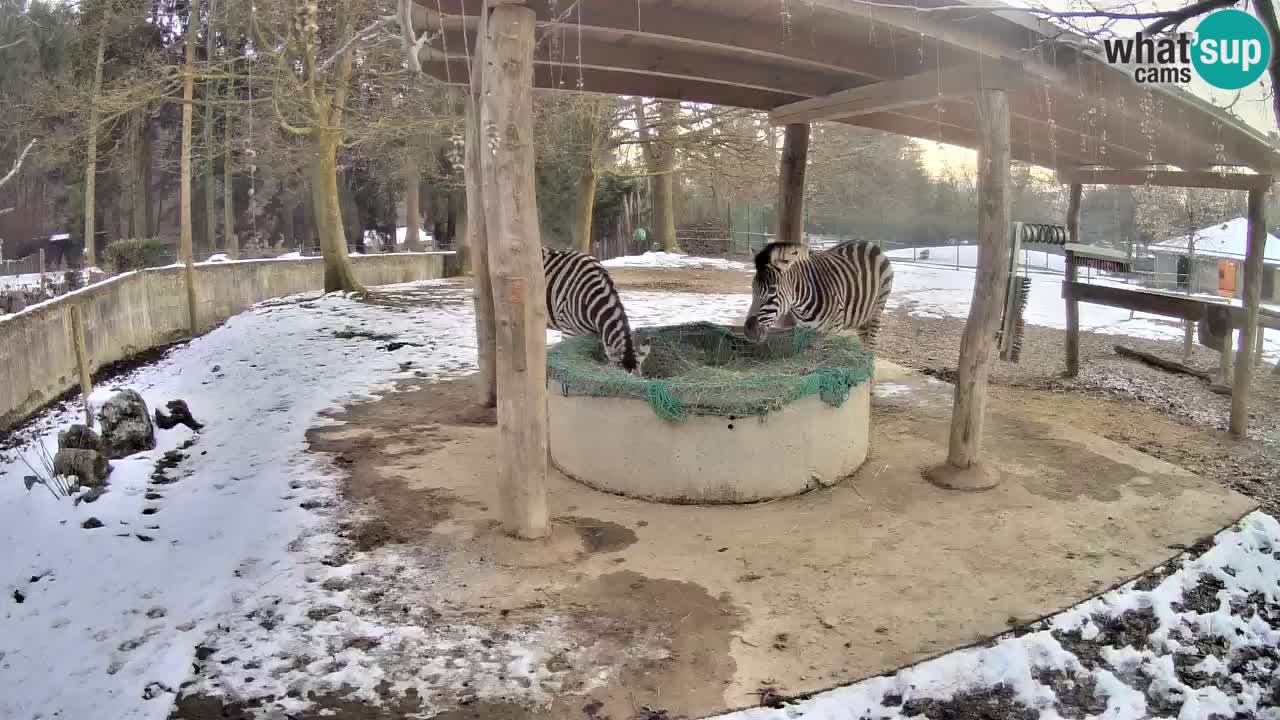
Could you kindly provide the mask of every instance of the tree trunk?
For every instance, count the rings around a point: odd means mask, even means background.
[[[410,252],[418,252],[422,250],[421,241],[421,229],[423,225],[419,204],[420,196],[420,172],[414,148],[407,149],[403,167],[403,174],[405,206],[406,240],[406,250]]]
[[[224,249],[230,258],[238,259],[240,255],[239,241],[235,223],[234,184],[232,171],[234,155],[232,131],[233,117],[231,105],[227,104],[224,110],[223,165],[223,219]],[[233,94],[231,81],[227,81],[226,95],[229,100]]]
[[[295,242],[296,234],[295,221],[296,207],[291,197],[287,196],[283,201],[281,213],[282,225],[282,232],[285,240],[284,245],[289,246]]]
[[[776,237],[778,242],[804,243],[804,228],[803,224],[805,180],[810,132],[808,123],[788,124],[785,128],[785,138],[779,165],[779,198]]]
[[[591,239],[593,212],[597,181],[597,176],[592,158],[588,158],[587,165],[584,169],[578,184],[575,212],[575,218],[574,237],[576,250],[585,254],[591,254]]]
[[[489,234],[494,300],[498,321],[497,343],[498,421],[498,485],[505,531],[525,540],[547,537],[551,530],[547,502],[547,469],[546,304],[535,188],[535,153],[533,135],[533,64],[535,13],[527,7],[500,5],[492,10],[486,36],[481,122],[485,137],[500,139],[486,150],[482,163],[486,223]]]
[[[97,263],[95,236],[96,211],[95,202],[97,167],[97,145],[99,117],[98,105],[100,100],[107,31],[103,27],[99,32],[95,63],[94,87],[89,119],[84,200],[84,240],[83,262],[85,267],[95,267]]]
[[[1066,323],[1067,327],[1065,351],[1066,357],[1066,377],[1077,377],[1079,373],[1079,302],[1073,298],[1066,300]],[[1069,242],[1079,243],[1083,196],[1083,186],[1079,184],[1071,184],[1069,192],[1069,201],[1066,220]],[[1067,282],[1076,282],[1078,270],[1074,254],[1070,254],[1066,263],[1065,276]]]
[[[144,119],[142,127],[142,155],[140,159],[142,166],[142,210],[145,215],[145,237],[154,237],[158,234],[159,214],[159,197],[162,197],[162,193],[153,194],[153,128],[148,114]],[[153,199],[155,206],[155,211],[153,215]]]
[[[356,279],[347,248],[337,180],[336,154],[341,137],[341,130],[316,127],[312,133],[314,150],[311,184],[315,226],[320,237],[320,246],[325,268],[324,279],[325,292],[350,291],[363,291],[362,287]]]
[[[213,142],[213,126],[215,122],[215,108],[213,102],[217,92],[214,79],[207,79],[205,83],[205,93],[206,108],[202,122],[203,147],[204,153],[204,168],[205,250],[211,252],[218,247],[216,238],[217,228],[216,193]],[[214,54],[213,2],[210,0],[206,20],[206,71],[212,68]]]
[[[144,139],[144,133],[149,133],[149,125],[146,109],[131,114],[129,120],[129,133],[132,151],[129,163],[131,170],[130,175],[131,189],[130,198],[131,206],[130,235],[135,238],[149,237],[149,204],[145,185],[147,180],[147,169],[145,163],[149,163],[149,152],[144,152],[144,148],[150,143]]]
[[[654,232],[664,251],[676,253],[680,251],[676,233],[674,205],[675,172],[677,155],[674,143],[675,131],[674,124],[676,116],[677,103],[670,101],[663,101],[660,106],[660,117],[663,125],[659,128],[659,139],[657,151],[657,166],[652,170],[655,174],[654,203]]]
[[[196,300],[194,286],[192,222],[192,139],[194,83],[194,69],[196,30],[200,14],[200,0],[192,0],[189,8],[184,73],[181,142],[180,176],[180,254],[184,267],[190,333],[194,335],[198,330]]]
[[[1258,326],[1265,247],[1267,239],[1265,193],[1257,190],[1248,192],[1248,241],[1244,266],[1244,290],[1242,299],[1246,315],[1245,327],[1241,331],[1240,335],[1229,425],[1230,434],[1241,439],[1247,435],[1249,397],[1251,388],[1253,368],[1253,356],[1258,335],[1262,330]]]
[[[960,489],[981,489],[995,485],[996,478],[977,467],[982,438],[991,351],[1005,297],[1006,285],[1001,279],[1009,252],[1010,175],[1010,118],[1007,92],[997,89],[983,89],[978,96],[979,139],[978,160],[978,228],[980,245],[972,301],[961,343],[954,397],[947,463],[931,472],[930,478],[942,486]]]
[[[459,206],[456,189],[451,188],[447,191],[446,198],[447,206],[446,211],[445,236],[445,241],[451,246],[456,242],[456,238],[458,218],[458,206]],[[440,238],[436,238],[437,243],[441,242]]]
[[[496,377],[496,333],[495,302],[491,284],[485,202],[483,194],[481,145],[485,136],[481,127],[482,73],[472,72],[465,115],[465,152],[464,179],[466,186],[467,234],[459,250],[463,272],[473,272],[473,299],[477,338],[477,397],[484,407],[494,407],[497,402]],[[486,41],[487,3],[483,5],[476,34],[478,41],[472,67],[484,68],[483,59],[487,53]]]

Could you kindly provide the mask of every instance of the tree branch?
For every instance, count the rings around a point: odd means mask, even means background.
[[[25,37],[21,37],[16,40],[6,44],[0,46],[0,52],[22,44],[28,39]]]
[[[1266,28],[1271,40],[1272,48],[1272,56],[1268,70],[1272,85],[1272,106],[1278,128],[1280,126],[1280,54],[1277,50],[1277,43],[1280,43],[1280,26],[1274,4],[1274,0],[1256,0],[1255,5],[1259,17]]]
[[[12,180],[19,172],[24,162],[26,157],[30,151],[37,143],[37,139],[32,139],[20,154],[9,172],[0,179],[0,187],[2,187]]]
[[[393,15],[381,17],[354,35],[328,58],[317,67],[318,71],[325,71],[330,66],[353,45],[371,38],[384,28],[398,22],[399,18]]]
[[[1179,10],[1169,13],[1149,25],[1144,29],[1144,33],[1150,35],[1156,34],[1170,28],[1176,28],[1187,20],[1213,10],[1235,5],[1238,0],[1200,0],[1200,1]]]

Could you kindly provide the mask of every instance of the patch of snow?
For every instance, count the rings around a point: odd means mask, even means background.
[[[207,263],[220,263],[229,262],[231,259],[226,253],[217,253],[208,257],[205,261]]]
[[[899,383],[885,382],[874,384],[872,392],[873,396],[882,398],[899,396],[911,394],[912,390],[910,386]]]
[[[284,253],[276,257],[276,259],[284,260],[295,259],[300,259],[304,257],[300,251],[291,251],[293,252]]]
[[[636,268],[665,268],[688,267],[735,271],[746,271],[751,268],[747,263],[719,258],[711,258],[659,251],[649,251],[641,255],[616,257],[602,262],[603,266],[621,268],[625,267]]]

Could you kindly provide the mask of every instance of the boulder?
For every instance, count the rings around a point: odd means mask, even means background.
[[[75,448],[65,448],[58,450],[53,459],[53,469],[56,474],[64,477],[75,476],[79,481],[80,485],[88,487],[96,487],[102,485],[112,469],[111,465],[103,454],[95,450],[91,450]]]
[[[195,420],[185,402],[181,400],[171,400],[166,404],[169,412],[168,414],[158,408],[154,411],[155,422],[161,429],[168,430],[179,424],[185,425],[193,431],[197,432],[201,430],[203,425]]]
[[[102,443],[106,456],[111,459],[118,459],[135,453],[153,449],[155,445],[155,435],[154,426],[145,402],[139,393],[133,390],[124,390],[111,397],[102,407],[99,413]]]
[[[82,424],[73,424],[66,430],[59,433],[58,438],[58,449],[82,449],[103,452],[102,440],[95,431]]]

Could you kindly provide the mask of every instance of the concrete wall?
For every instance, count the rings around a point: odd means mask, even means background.
[[[183,269],[171,266],[128,273],[31,308],[0,321],[0,432],[9,430],[28,415],[78,384],[78,370],[71,333],[70,306],[80,304],[84,318],[86,341],[93,371],[148,349],[169,344],[189,335]],[[323,264],[319,258],[199,264],[195,270],[200,332],[205,332],[261,300],[323,289]],[[456,256],[452,253],[400,253],[352,258],[358,280],[369,287],[457,275]]]
[[[648,402],[640,399],[567,395],[553,389],[548,392],[549,445],[552,462],[566,475],[593,488],[640,499],[679,504],[723,504],[748,503],[795,495],[815,488],[829,486],[854,473],[868,457],[870,430],[870,381],[853,388],[842,406],[830,407],[816,395],[803,397],[764,417],[690,416],[680,423],[659,419]]]

